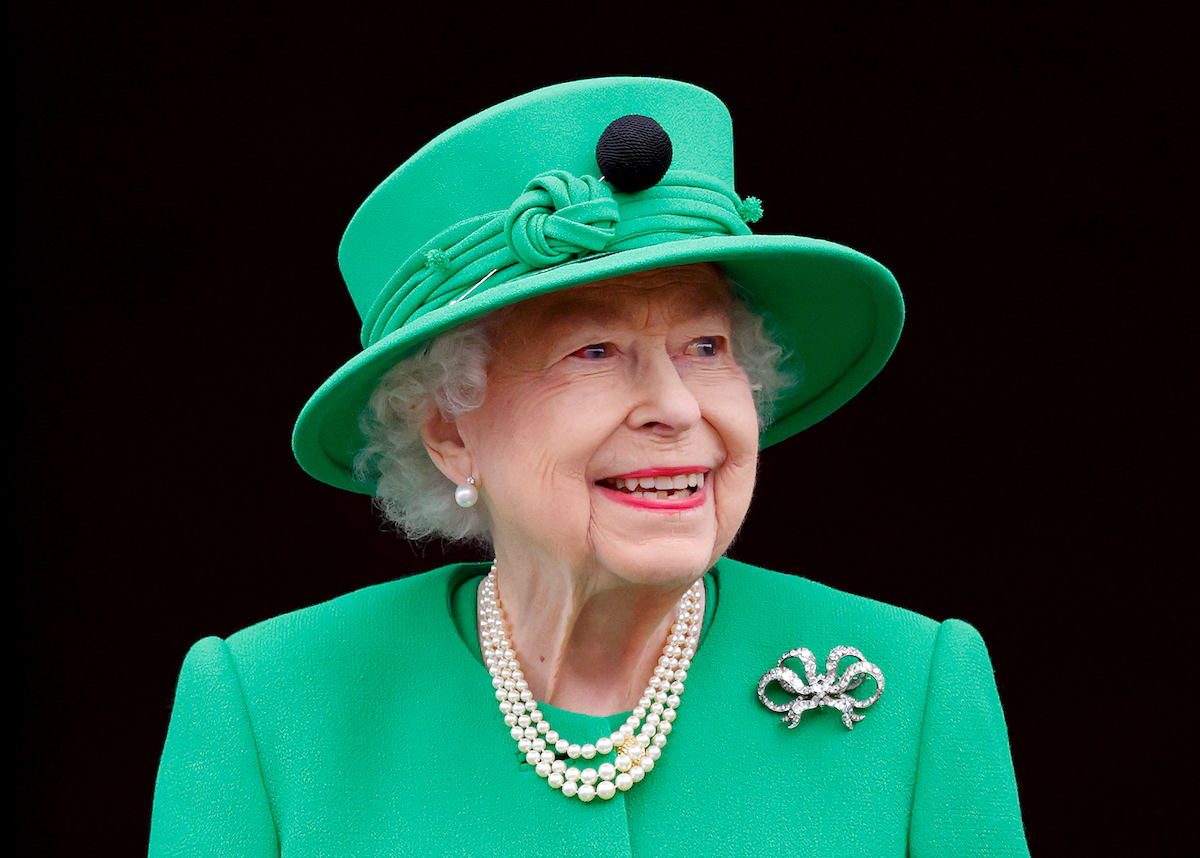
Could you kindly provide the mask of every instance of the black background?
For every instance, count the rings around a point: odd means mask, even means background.
[[[1182,22],[1160,15],[876,10],[853,18],[794,7],[785,14],[596,7],[588,17],[469,11],[455,3],[409,13],[358,6],[162,4],[18,4],[10,15],[16,189],[11,244],[17,411],[13,485],[19,565],[15,616],[17,836],[53,854],[135,854],[144,851],[155,771],[180,661],[192,641],[445,561],[438,545],[414,548],[382,528],[367,499],[326,488],[298,470],[287,445],[292,421],[311,391],[357,349],[358,321],[335,266],[337,240],[356,207],[393,168],[443,128],[505,98],[558,81],[613,73],[671,76],[706,86],[728,103],[735,121],[739,193],[763,198],[767,214],[755,230],[832,238],[884,262],[905,290],[909,320],[894,359],[862,395],[826,421],[763,455],[757,499],[733,556],[940,617],[973,622],[990,645],[1007,716],[1029,840],[1035,854],[1180,853],[1193,849],[1191,747],[1177,727],[1196,718],[1190,692],[1196,600],[1183,594],[1196,566],[1182,530],[1195,531],[1194,441],[1183,443],[1195,391],[1190,349],[1196,273],[1179,262],[1183,243],[1194,249],[1194,151],[1186,156]]]

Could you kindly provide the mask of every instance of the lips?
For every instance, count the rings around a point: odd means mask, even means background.
[[[645,500],[686,500],[692,497],[703,488],[706,470],[702,468],[680,469],[652,468],[604,479],[598,480],[597,485],[631,499],[638,498]]]

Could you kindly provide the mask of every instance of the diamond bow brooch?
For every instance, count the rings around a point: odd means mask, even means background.
[[[854,711],[868,707],[878,700],[884,689],[884,679],[881,669],[867,661],[857,648],[846,646],[835,646],[826,659],[825,673],[818,675],[815,657],[809,649],[802,647],[783,654],[775,667],[765,672],[758,686],[758,697],[769,710],[785,714],[781,721],[789,722],[789,729],[798,725],[804,711],[826,706],[840,710],[844,725],[849,729],[866,716]],[[774,680],[786,691],[797,696],[787,704],[777,704],[766,696],[766,688]],[[851,696],[847,693],[858,687],[867,676],[874,679],[876,686],[875,693],[864,701]],[[806,681],[783,663],[790,658],[796,658],[804,665]],[[855,660],[839,678],[837,673],[840,660],[852,656]]]

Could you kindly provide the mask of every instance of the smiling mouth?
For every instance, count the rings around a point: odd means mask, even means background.
[[[690,472],[673,475],[615,477],[598,480],[596,485],[633,497],[663,500],[681,500],[691,497],[704,486],[704,472]]]

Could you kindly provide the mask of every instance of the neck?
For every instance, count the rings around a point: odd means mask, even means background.
[[[558,708],[599,717],[634,709],[657,665],[678,610],[678,603],[693,581],[660,586],[604,584],[588,577],[523,575],[498,561],[498,588],[513,646],[534,699]]]

